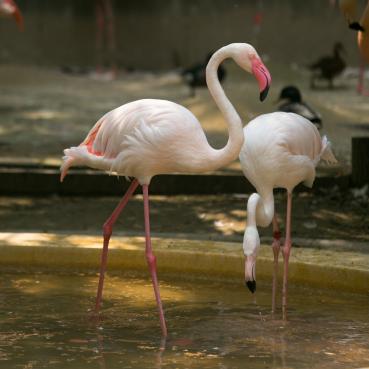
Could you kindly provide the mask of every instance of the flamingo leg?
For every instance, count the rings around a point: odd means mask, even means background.
[[[115,62],[116,41],[115,40],[114,22],[113,7],[111,1],[112,0],[105,0],[104,2],[106,18],[107,28],[107,40],[109,56],[110,61],[111,65],[111,71],[113,74],[113,78],[115,78],[117,72],[117,68]]]
[[[144,212],[145,226],[146,250],[146,257],[151,275],[156,300],[159,313],[161,330],[164,337],[168,336],[167,335],[167,331],[162,304],[157,277],[156,264],[156,258],[152,251],[151,238],[150,232],[149,209],[149,204],[148,185],[143,185]]]
[[[103,65],[102,56],[103,43],[104,33],[104,29],[105,25],[104,14],[103,4],[101,0],[95,0],[95,4],[96,24],[96,32],[95,39],[96,55],[97,61],[96,70],[97,74],[102,72],[102,63]]]
[[[113,227],[120,214],[132,196],[138,185],[138,180],[134,179],[120,202],[111,215],[103,225],[103,236],[104,240],[103,244],[103,248],[101,256],[100,273],[96,301],[95,309],[95,313],[98,313],[101,305],[103,287],[106,268],[108,252],[108,248],[110,239],[112,233]]]
[[[273,315],[275,313],[276,303],[276,296],[278,273],[278,261],[280,249],[280,241],[281,235],[277,217],[276,212],[273,217],[272,223],[273,227],[273,241],[272,246],[274,258],[273,280],[272,285],[272,311]]]
[[[287,301],[288,279],[288,266],[291,247],[291,221],[292,199],[292,193],[288,192],[287,203],[286,229],[286,234],[285,243],[283,248],[284,264],[283,286],[282,295],[282,310],[283,320],[287,320]]]

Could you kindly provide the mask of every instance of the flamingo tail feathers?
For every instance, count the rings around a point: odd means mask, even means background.
[[[63,182],[64,179],[67,174],[67,173],[69,169],[73,164],[73,162],[76,160],[72,157],[63,156],[63,162],[61,166],[60,171],[61,171],[60,182]]]
[[[77,147],[73,147],[64,150],[63,162],[60,169],[61,173],[60,180],[62,182],[67,174],[68,171],[71,166],[82,165],[88,165],[92,162],[96,161],[97,157],[93,149],[93,145],[97,134],[101,126],[102,122],[100,119],[90,131],[87,136],[85,140]]]
[[[322,159],[325,161],[329,164],[334,164],[338,162],[334,155],[332,151],[331,144],[328,140],[327,136],[323,136],[322,139],[322,148],[320,153],[318,157],[317,156],[316,164]]]

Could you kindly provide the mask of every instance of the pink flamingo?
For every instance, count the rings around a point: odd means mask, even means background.
[[[361,55],[361,58],[358,83],[357,90],[360,94],[367,96],[369,95],[369,92],[365,88],[364,73],[365,75],[365,66],[369,61],[369,38],[368,34],[369,30],[369,0],[359,21],[357,21],[357,14],[356,8],[357,4],[357,0],[340,0],[339,5],[342,13],[346,19],[350,28],[354,30],[358,31],[357,41],[359,50]]]
[[[244,70],[254,74],[259,83],[261,101],[266,97],[271,80],[270,74],[263,64],[255,49],[250,44],[236,43],[224,47],[215,52],[209,61],[206,71],[207,84],[210,92],[228,124],[229,138],[225,147],[219,150],[212,148],[209,144],[198,120],[189,110],[180,105],[166,100],[144,99],[128,103],[109,112],[100,119],[90,131],[84,141],[78,146],[64,150],[64,162],[61,168],[61,179],[62,181],[71,165],[82,165],[135,178],[122,200],[103,226],[104,242],[100,270],[100,276],[95,308],[96,313],[100,308],[109,241],[114,223],[139,184],[143,187],[146,246],[146,256],[151,274],[163,336],[168,335],[158,285],[156,269],[156,260],[152,250],[150,233],[148,188],[152,177],[158,174],[178,172],[189,172],[196,173],[214,170],[229,163],[237,157],[244,141],[241,119],[223,91],[217,76],[218,67],[224,59],[231,58]]]
[[[117,67],[115,61],[116,42],[115,39],[114,23],[113,8],[111,0],[95,0],[96,26],[96,44],[97,61],[96,72],[93,76],[93,78],[110,80],[115,79],[117,75]],[[110,63],[110,71],[103,73],[103,55],[107,56]],[[104,41],[106,41],[106,49],[104,52]]]
[[[302,182],[308,187],[312,187],[315,177],[315,167],[321,159],[333,163],[337,162],[330,148],[330,144],[325,136],[321,137],[316,127],[308,119],[293,113],[277,112],[269,114],[261,115],[250,122],[244,129],[244,143],[239,156],[244,174],[256,189],[257,193],[253,193],[250,197],[247,204],[247,226],[245,231],[243,243],[244,253],[246,257],[245,266],[245,278],[247,287],[254,293],[256,289],[255,272],[256,259],[260,241],[257,226],[267,227],[273,222],[273,244],[274,262],[272,300],[272,311],[275,312],[275,303],[277,282],[278,258],[280,247],[280,232],[274,208],[273,188],[285,188],[287,192],[287,209],[285,242],[283,248],[284,266],[282,308],[283,314],[283,319],[286,319],[287,299],[288,265],[291,247],[291,226],[292,192],[295,186]]]
[[[15,20],[20,30],[23,30],[23,17],[18,7],[14,1],[12,0],[0,0],[0,15],[7,17],[13,17]]]

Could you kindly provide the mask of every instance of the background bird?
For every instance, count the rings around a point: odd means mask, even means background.
[[[363,27],[360,23],[357,18],[357,0],[340,0],[339,3],[340,10],[344,16],[350,29],[364,31]]]
[[[338,42],[334,46],[333,51],[333,55],[329,56],[324,56],[320,58],[309,66],[310,70],[312,70],[311,84],[311,88],[316,88],[315,81],[318,79],[328,80],[328,87],[333,89],[333,79],[340,75],[346,67],[346,63],[342,57],[342,54],[344,50],[342,43]]]
[[[165,337],[167,331],[157,279],[155,256],[152,251],[150,234],[148,189],[152,176],[159,174],[178,172],[204,172],[216,169],[227,164],[237,158],[243,143],[242,120],[224,93],[217,76],[217,69],[224,59],[231,58],[244,70],[254,74],[259,83],[261,101],[266,97],[271,79],[270,75],[252,45],[238,43],[226,46],[220,49],[211,57],[206,70],[208,88],[228,124],[229,140],[224,148],[217,150],[210,146],[198,120],[189,110],[178,104],[164,100],[147,99],[131,102],[109,112],[100,119],[91,130],[84,141],[77,147],[72,147],[65,150],[64,162],[61,168],[61,181],[65,176],[70,166],[83,165],[134,178],[127,192],[104,226],[104,243],[101,261],[99,282],[95,312],[100,307],[109,241],[114,223],[139,184],[143,187],[145,229],[146,239],[146,256],[150,270],[159,313],[162,332]]]
[[[302,116],[310,121],[319,129],[321,129],[322,125],[321,115],[310,107],[306,102],[302,100],[301,92],[297,87],[293,86],[286,86],[281,90],[278,101],[281,101],[282,103],[278,108],[279,111],[296,113]]]
[[[190,88],[190,96],[195,96],[197,87],[207,87],[206,80],[206,67],[212,55],[213,54],[209,52],[204,62],[196,64],[184,70],[183,70],[181,74],[187,84]],[[218,79],[221,83],[225,79],[226,75],[226,69],[220,64],[217,71]]]
[[[272,310],[275,311],[275,301],[277,280],[278,258],[280,247],[280,233],[277,219],[274,208],[273,188],[283,188],[287,190],[287,207],[285,243],[283,249],[284,263],[282,307],[283,311],[283,318],[286,319],[287,299],[288,265],[292,242],[291,237],[292,190],[302,181],[308,187],[312,187],[315,177],[315,167],[321,159],[332,163],[336,161],[326,137],[321,137],[316,127],[303,117],[293,113],[276,112],[269,114],[261,115],[250,122],[244,129],[244,143],[240,153],[240,159],[243,173],[258,192],[250,196],[247,205],[247,225],[244,236],[243,247],[246,258],[245,267],[245,278],[247,286],[252,293],[256,290],[255,267],[257,254],[260,242],[257,226],[268,227],[273,221],[273,242],[274,264],[272,302]]]
[[[23,30],[24,27],[23,22],[23,17],[18,7],[14,1],[12,0],[0,0],[0,15],[6,17],[11,18],[12,16],[15,20],[20,30]]]
[[[368,91],[365,90],[364,83],[364,78],[365,66],[369,61],[369,1],[359,21],[357,19],[356,9],[357,1],[355,0],[340,0],[340,8],[342,13],[346,19],[351,29],[358,31],[358,37],[357,41],[361,56],[361,59],[357,91],[362,94],[369,95]]]

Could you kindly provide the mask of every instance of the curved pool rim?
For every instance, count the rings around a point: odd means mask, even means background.
[[[54,233],[9,232],[0,234],[0,262],[2,269],[6,268],[52,270],[58,271],[63,270],[80,271],[85,270],[98,271],[102,242],[102,237],[98,235],[73,234],[72,232]],[[244,256],[242,250],[242,243],[163,237],[152,237],[153,249],[157,259],[159,279],[161,274],[171,273],[196,278],[243,280],[244,266]],[[369,252],[338,248],[301,247],[294,245],[291,252],[289,271],[289,283],[305,285],[312,287],[333,289],[356,293],[369,294]],[[144,237],[113,236],[109,247],[108,271],[147,270],[144,248],[145,244]],[[262,245],[257,260],[257,281],[271,282],[273,267],[273,253],[270,245]],[[282,271],[283,258],[281,254],[279,271]]]

